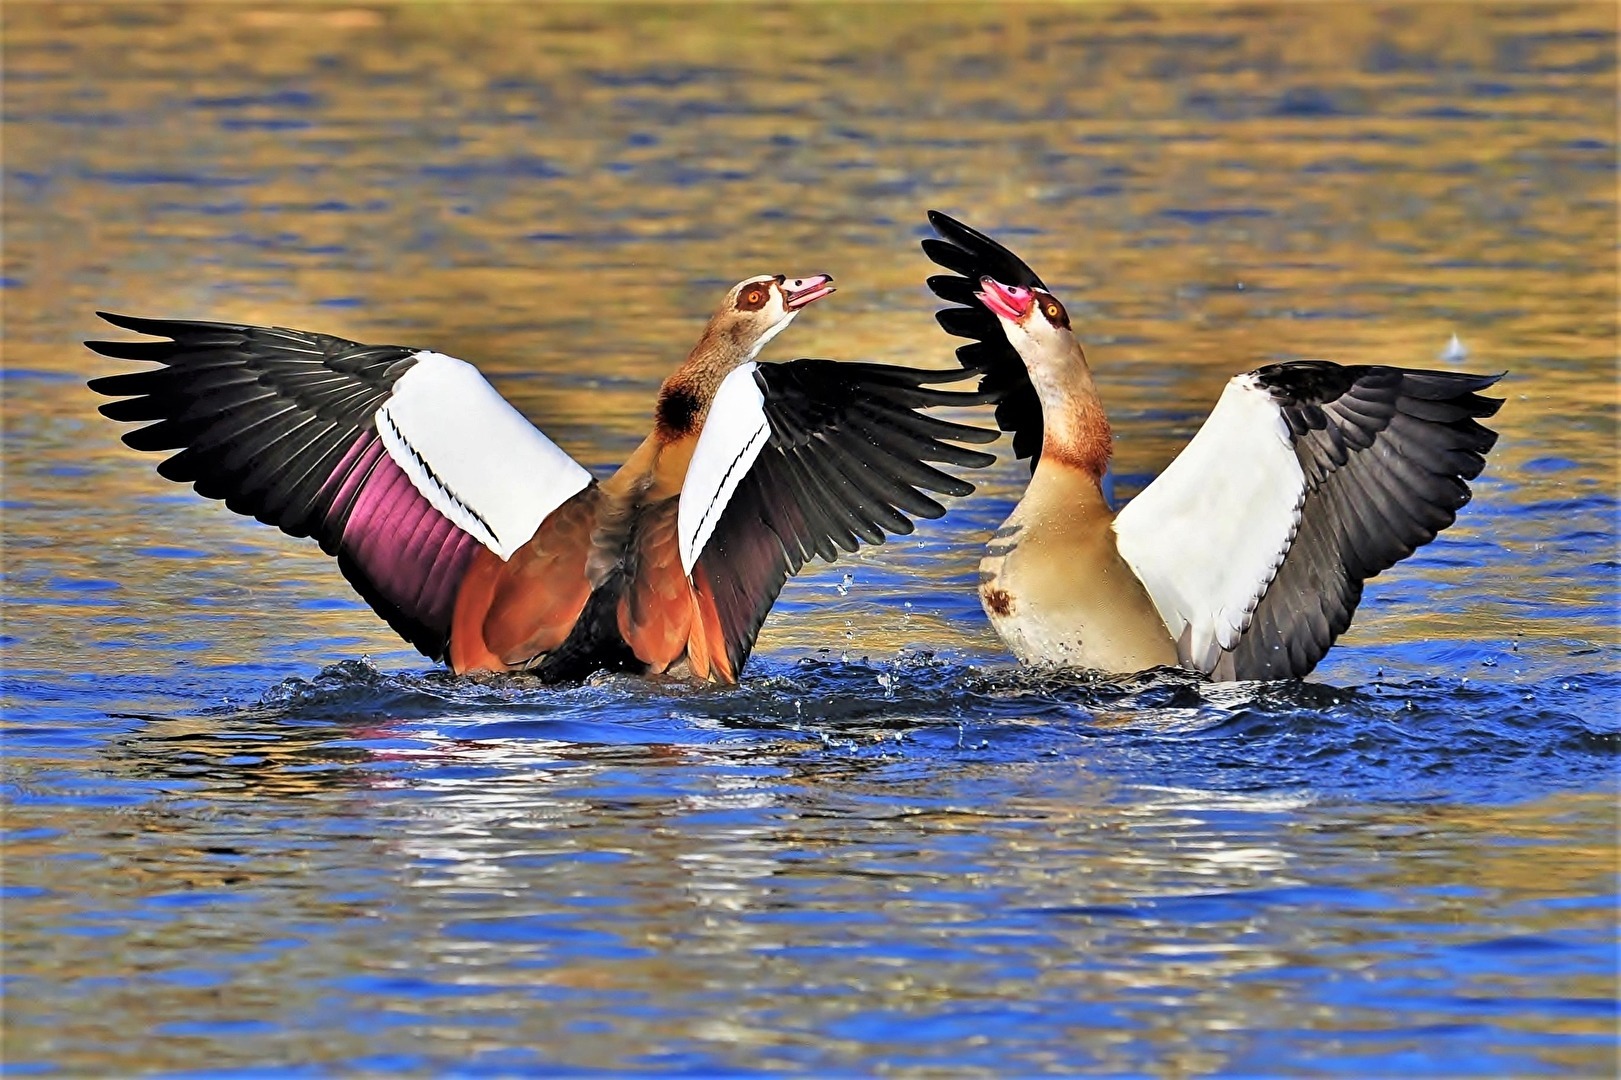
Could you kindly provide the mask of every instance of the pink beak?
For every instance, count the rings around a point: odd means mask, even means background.
[[[832,284],[833,278],[829,275],[823,274],[805,278],[791,279],[782,279],[781,283],[785,304],[788,310],[797,310],[836,291]]]
[[[1020,321],[1032,308],[1034,294],[1028,289],[1005,285],[988,276],[981,276],[980,283],[982,290],[974,293],[992,313],[1014,322]]]

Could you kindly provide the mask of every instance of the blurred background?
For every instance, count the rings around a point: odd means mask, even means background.
[[[10,0],[4,8],[4,708],[8,730],[5,1057],[10,1066],[87,1073],[311,1063],[382,1070],[615,1069],[1037,1072],[1607,1072],[1613,1069],[1616,668],[1617,16],[1614,4],[960,5],[83,4]],[[598,471],[616,465],[647,431],[653,395],[729,284],[752,273],[834,273],[841,289],[769,346],[765,359],[817,356],[946,366],[955,343],[936,328],[919,241],[928,207],[962,218],[1018,250],[1069,305],[1115,423],[1118,492],[1129,497],[1173,457],[1233,373],[1291,357],[1505,372],[1500,442],[1455,530],[1370,586],[1357,622],[1306,688],[1230,695],[1191,685],[1105,687],[1014,673],[973,595],[979,551],[1024,484],[1005,445],[974,496],[916,534],[790,582],[739,691],[650,690],[610,679],[575,692],[448,684],[367,611],[320,552],[167,483],[100,418],[83,380],[119,369],[78,343],[111,332],[93,311],[278,324],[440,350],[474,362],[564,448]]]
[[[1352,363],[1434,364],[1453,333],[1472,351],[1466,367],[1514,373],[1489,476],[1548,494],[1613,478],[1615,311],[1614,45],[1609,7],[1316,4],[1254,8],[814,5],[687,8],[423,4],[375,7],[17,3],[8,10],[4,297],[11,489],[36,511],[9,523],[12,551],[42,543],[58,559],[129,561],[110,536],[222,535],[319,578],[321,595],[348,598],[320,555],[185,496],[124,449],[77,383],[117,368],[77,344],[105,331],[94,310],[279,324],[438,349],[476,362],[559,442],[591,466],[616,464],[646,430],[656,383],[681,359],[726,285],[754,272],[835,272],[842,292],[795,325],[770,353],[946,365],[954,343],[935,328],[920,250],[924,208],[939,207],[1004,239],[1070,302],[1116,420],[1122,495],[1154,474],[1189,436],[1231,374],[1277,359],[1320,356]],[[330,657],[395,651],[393,635],[355,603],[320,626],[344,639]],[[316,614],[276,601],[258,611],[265,633],[299,635]],[[1472,590],[1462,615],[1504,617],[1502,579]],[[195,593],[200,567],[150,559],[139,589],[174,572]],[[940,629],[994,648],[970,603],[967,626]],[[990,495],[1013,497],[1022,480],[1016,466],[990,481]],[[263,651],[233,626],[209,649]],[[1586,593],[1588,630],[1609,623],[1607,600]],[[978,552],[968,535],[950,558],[970,567]]]

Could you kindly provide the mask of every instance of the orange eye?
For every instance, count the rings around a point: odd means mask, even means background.
[[[738,295],[735,305],[738,310],[745,311],[754,311],[761,310],[770,299],[769,286],[763,283],[756,282],[739,287],[743,290]]]
[[[1056,304],[1049,303],[1046,307],[1046,314],[1049,319],[1056,319],[1060,313],[1059,309]]]

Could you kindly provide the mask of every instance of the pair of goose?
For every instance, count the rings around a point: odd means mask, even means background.
[[[295,536],[313,536],[363,598],[410,644],[457,672],[526,671],[552,682],[607,669],[735,683],[779,590],[812,556],[830,560],[945,513],[933,495],[968,496],[973,485],[935,466],[984,467],[997,431],[945,421],[926,409],[988,403],[1033,475],[981,564],[981,599],[994,628],[1022,662],[1124,673],[1177,664],[1222,681],[1305,676],[1349,624],[1367,578],[1395,564],[1452,523],[1497,436],[1480,424],[1501,402],[1477,395],[1498,377],[1309,361],[1272,364],[1233,378],[1193,440],[1151,485],[1116,514],[1101,488],[1112,436],[1090,369],[1063,305],[1016,254],[968,226],[934,211],[924,253],[946,271],[927,283],[949,305],[936,316],[947,333],[968,339],[951,371],[812,359],[765,363],[756,356],[809,305],[835,291],[830,276],[753,276],[732,287],[684,362],[660,386],[650,434],[611,477],[596,479],[505,401],[472,365],[440,353],[279,328],[101,315],[117,327],[168,340],[87,342],[99,354],[162,366],[92,380],[112,420],[156,422],[123,435],[133,449],[176,452],[157,471]],[[977,377],[977,392],[938,388]]]

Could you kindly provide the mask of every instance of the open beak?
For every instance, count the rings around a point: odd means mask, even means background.
[[[782,279],[781,286],[786,308],[792,312],[835,292],[832,276],[823,274],[805,278],[791,279]]]
[[[1028,289],[1005,285],[988,276],[981,276],[980,281],[983,290],[974,293],[992,313],[1014,322],[1019,322],[1031,309],[1033,302],[1033,293]]]

